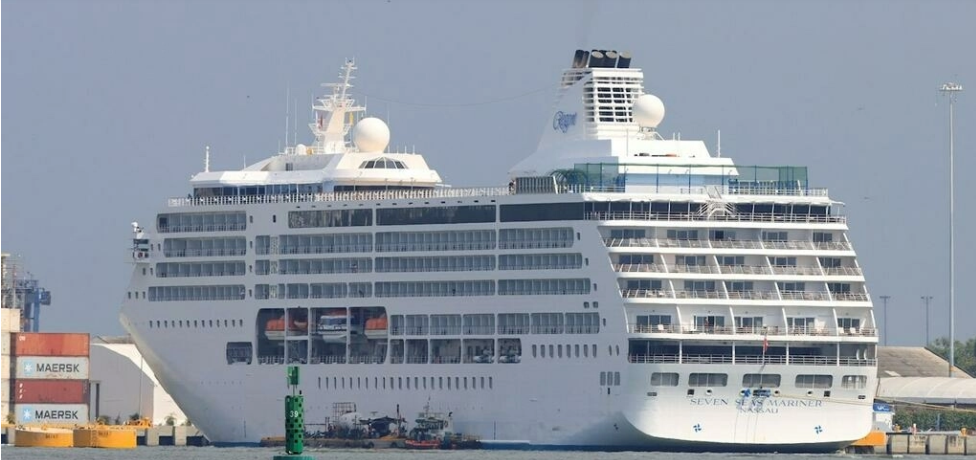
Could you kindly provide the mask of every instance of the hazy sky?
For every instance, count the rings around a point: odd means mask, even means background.
[[[132,267],[123,262],[133,219],[149,225],[168,197],[187,195],[189,175],[202,170],[204,145],[211,145],[213,169],[237,168],[273,154],[284,136],[285,89],[300,103],[299,141],[311,142],[306,128],[312,96],[323,81],[333,81],[344,58],[357,58],[356,95],[368,97],[370,113],[390,120],[393,144],[414,146],[454,186],[506,184],[508,168],[534,150],[544,126],[561,70],[569,65],[576,47],[627,50],[645,71],[646,89],[662,98],[668,108],[661,132],[680,132],[683,139],[704,139],[713,150],[716,130],[722,129],[723,153],[740,164],[809,165],[812,185],[829,187],[832,197],[847,203],[852,238],[882,322],[880,295],[889,294],[890,345],[924,343],[923,295],[932,295],[932,338],[948,334],[948,111],[936,88],[952,79],[967,87],[956,105],[957,338],[976,336],[976,182],[968,177],[976,166],[976,58],[975,1],[664,2],[430,1],[380,0],[287,2],[11,1],[2,2],[2,162],[2,250],[22,255],[33,273],[53,292],[54,304],[43,312],[43,330],[81,330],[111,334],[122,333],[117,314]]]

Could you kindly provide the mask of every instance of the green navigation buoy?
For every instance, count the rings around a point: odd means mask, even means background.
[[[293,393],[285,396],[285,445],[286,455],[275,455],[272,460],[315,460],[310,456],[302,455],[304,448],[304,435],[305,431],[304,420],[304,398],[300,391],[296,394],[299,383],[299,368],[295,366],[287,366],[287,383]]]

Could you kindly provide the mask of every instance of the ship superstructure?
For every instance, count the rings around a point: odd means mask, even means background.
[[[849,239],[841,204],[808,183],[806,167],[738,166],[728,157],[711,156],[703,142],[663,138],[656,130],[665,116],[662,100],[644,93],[643,74],[625,53],[579,50],[564,75],[538,150],[513,168],[507,184],[493,188],[447,187],[419,154],[387,152],[390,131],[381,120],[363,116],[351,97],[352,62],[346,64],[332,94],[317,100],[312,145],[299,145],[238,171],[202,172],[191,178],[192,195],[171,199],[146,230],[134,223],[133,276],[123,304],[122,320],[160,381],[198,427],[215,443],[249,443],[280,434],[280,388],[284,364],[301,364],[308,419],[338,421],[361,414],[421,413],[426,407],[449,415],[455,431],[478,436],[487,444],[544,448],[821,451],[837,449],[868,433],[875,388],[877,331],[863,276]]]

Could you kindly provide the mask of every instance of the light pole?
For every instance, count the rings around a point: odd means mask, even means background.
[[[934,298],[931,296],[922,296],[921,298],[925,304],[925,342],[926,348],[930,344],[929,333],[930,328],[929,327],[929,323],[930,317],[929,313],[930,301]]]
[[[941,85],[940,92],[949,99],[949,194],[950,198],[949,227],[950,276],[949,283],[949,302],[950,308],[949,331],[949,377],[952,377],[954,366],[954,125],[954,102],[957,94],[964,89],[961,85],[949,82]]]
[[[888,300],[892,297],[889,295],[883,295],[879,297],[883,300],[883,313],[884,317],[883,324],[883,345],[886,346],[888,345],[888,340],[889,332],[887,324],[888,316],[887,312],[887,308]]]

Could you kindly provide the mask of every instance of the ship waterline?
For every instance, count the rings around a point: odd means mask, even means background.
[[[161,383],[208,438],[217,444],[256,443],[263,437],[280,435],[284,366],[300,365],[307,422],[324,426],[377,417],[415,414],[431,409],[448,415],[452,431],[478,436],[490,445],[535,448],[659,450],[831,451],[863,437],[870,429],[876,377],[877,325],[841,204],[808,183],[806,167],[737,167],[729,157],[712,157],[701,141],[666,140],[656,132],[664,116],[663,102],[643,90],[643,73],[620,54],[578,51],[562,78],[562,87],[537,150],[513,168],[506,187],[448,188],[419,154],[386,152],[390,131],[379,119],[363,117],[348,91],[354,63],[343,66],[343,81],[315,103],[314,143],[296,146],[238,171],[204,171],[193,176],[190,197],[170,199],[147,229],[133,222],[132,275],[120,318]]]

